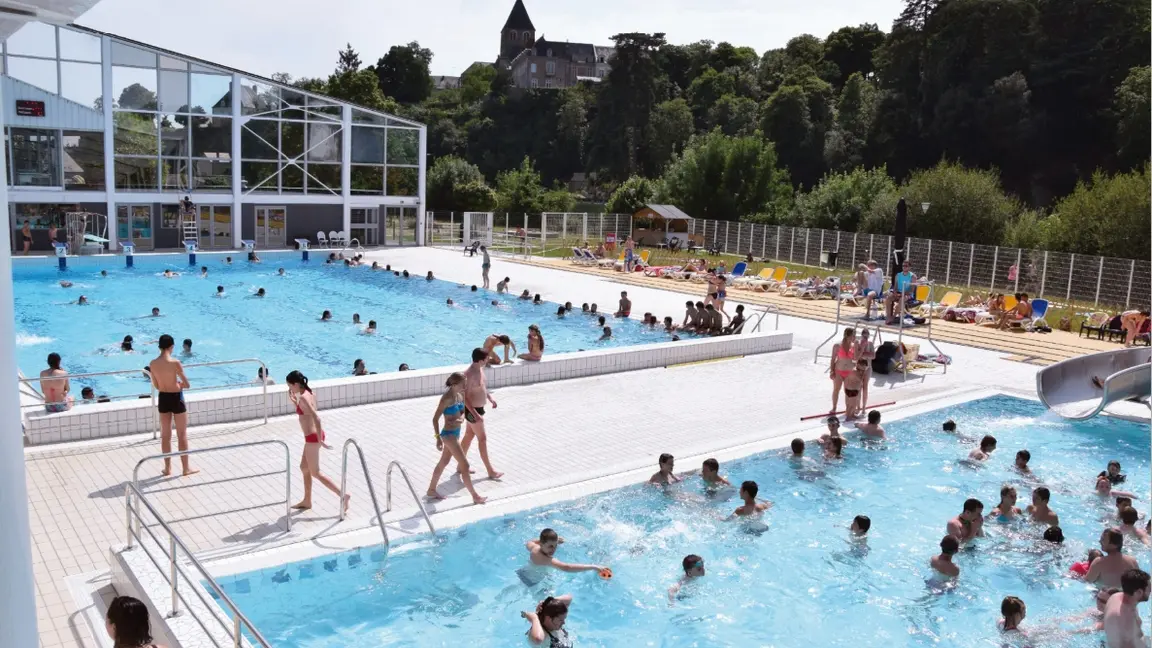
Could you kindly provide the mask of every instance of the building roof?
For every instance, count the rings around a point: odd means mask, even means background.
[[[568,59],[580,63],[594,63],[596,46],[586,43],[579,43],[550,41],[542,36],[537,39],[532,48],[536,56],[548,56],[548,50],[552,51],[551,57]]]
[[[692,220],[692,218],[677,207],[672,205],[648,204],[644,207],[651,210],[660,216],[665,220]]]
[[[510,29],[536,31],[522,0],[516,0],[502,30],[506,31]]]

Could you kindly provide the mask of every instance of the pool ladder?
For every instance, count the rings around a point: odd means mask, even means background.
[[[355,447],[360,461],[386,550],[390,546],[390,542],[369,471],[361,446],[354,438],[348,438],[343,445],[340,490],[341,510],[339,520],[343,521],[346,515],[343,505],[346,488],[349,447]],[[386,507],[384,512],[390,512],[392,508],[392,477],[393,469],[398,468],[433,537],[436,538],[436,532],[429,516],[402,465],[397,461],[392,461],[388,466],[386,474]]]

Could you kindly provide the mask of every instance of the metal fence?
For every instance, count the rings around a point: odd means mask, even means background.
[[[1152,300],[1152,262],[1146,259],[1139,260],[1040,250],[1025,249],[908,237],[905,252],[915,273],[948,287],[965,288],[972,292],[1028,293],[1030,297],[1095,306],[1147,308]],[[688,222],[688,234],[708,247],[717,246],[722,253],[795,264],[850,270],[872,258],[882,263],[891,257],[894,239],[889,235],[696,219]],[[545,253],[590,241],[593,245],[611,232],[621,240],[634,230],[631,214],[513,214],[491,214],[493,236],[500,240],[521,231],[535,251]],[[431,245],[463,244],[463,213],[429,212],[426,220],[427,240]],[[830,258],[834,252],[835,263],[822,263]]]

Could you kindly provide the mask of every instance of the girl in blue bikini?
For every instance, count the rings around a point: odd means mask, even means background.
[[[441,398],[433,418],[433,423],[437,450],[441,451],[440,459],[433,471],[426,498],[440,501],[445,498],[437,492],[436,487],[445,468],[454,458],[457,462],[459,474],[467,490],[471,494],[475,504],[482,504],[487,500],[478,494],[473,486],[466,456],[460,445],[460,433],[466,410],[470,410],[474,417],[479,418],[478,414],[466,405],[464,397],[465,378],[462,373],[457,372],[450,375],[445,384],[448,388]],[[439,427],[441,416],[445,418],[443,428]]]

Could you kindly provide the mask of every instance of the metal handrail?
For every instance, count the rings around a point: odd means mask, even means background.
[[[169,538],[168,558],[169,562],[169,579],[172,599],[169,617],[174,617],[180,615],[179,602],[184,597],[179,591],[179,577],[183,576],[188,582],[193,584],[193,591],[211,611],[211,605],[202,595],[177,559],[177,549],[186,555],[187,560],[197,571],[201,580],[209,586],[216,596],[232,614],[233,624],[231,631],[233,648],[241,648],[243,644],[243,632],[244,626],[258,644],[265,648],[272,648],[270,644],[230,598],[138,488],[134,483],[126,484],[126,510],[129,544],[125,551],[133,549],[132,540],[135,536],[132,530],[132,522],[133,516],[140,525],[140,512],[131,502],[143,503]],[[156,563],[143,544],[141,539],[140,546],[147,556]],[[145,527],[154,540],[157,540],[149,527]],[[197,621],[206,632],[203,622],[194,615]],[[224,625],[223,619],[214,614],[218,622]],[[161,543],[157,541],[157,545],[162,547]]]
[[[265,445],[278,445],[284,448],[285,454],[285,532],[291,532],[291,452],[287,443],[281,440],[273,439],[233,444],[151,455],[143,458],[138,461],[133,470],[131,484],[135,490],[139,491],[139,471],[143,465],[149,461],[216,452]],[[132,547],[132,536],[130,532],[128,539],[128,547]],[[136,534],[140,534],[139,518],[137,518]]]
[[[258,358],[245,358],[239,359],[188,364],[182,366],[187,369],[245,363],[256,363],[260,365],[264,376],[268,377],[268,370],[266,364]],[[102,376],[145,373],[143,369],[129,369],[112,371],[77,374],[70,374],[58,378],[75,379]],[[261,383],[262,390],[263,422],[267,424],[269,416],[267,381]],[[188,392],[203,391],[227,387],[233,387],[252,386],[250,382],[184,389]],[[18,375],[18,384],[27,386],[35,391],[31,384],[43,380],[43,378],[29,378]],[[156,406],[156,390],[154,385],[149,381],[149,395],[152,406]],[[124,399],[139,399],[143,394],[121,396],[109,397],[109,400]],[[153,432],[153,440],[157,436],[159,429],[159,413],[156,417],[157,428]],[[42,407],[45,403],[31,405],[21,405],[21,409],[35,407]]]
[[[385,547],[388,548],[390,544],[383,519],[362,448],[354,438],[347,438],[343,445],[340,496],[340,511],[339,520],[343,521],[346,516],[344,504],[346,493],[348,450],[350,446],[354,446],[357,451],[379,526],[381,530]]]
[[[759,316],[754,327],[752,329],[752,333],[758,332],[761,326],[763,320],[769,312],[775,313],[775,322],[774,329],[779,331],[779,326],[780,310],[778,306],[773,304],[769,304],[764,307],[764,309],[753,314],[754,316],[758,315]]]
[[[398,468],[412,495],[429,529],[432,536],[436,538],[436,532],[434,527],[426,510],[420,501],[419,497],[403,467],[399,462],[394,460],[389,464],[386,474],[386,512],[392,511],[392,489],[391,484],[392,472],[394,468]]]

